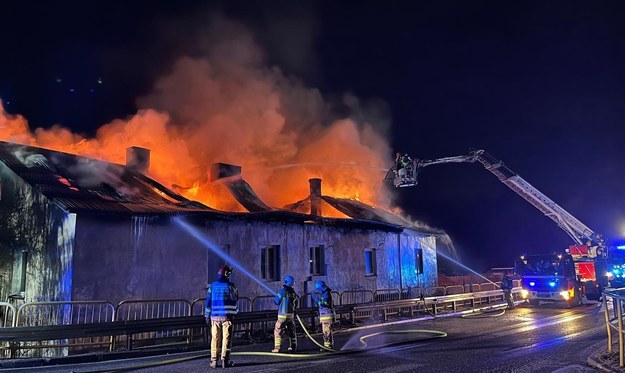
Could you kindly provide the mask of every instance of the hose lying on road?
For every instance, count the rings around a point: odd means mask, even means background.
[[[365,335],[360,337],[359,340],[362,344],[361,348],[345,350],[337,350],[326,347],[318,342],[312,337],[299,316],[296,314],[297,319],[308,338],[317,346],[329,352],[336,354],[345,354],[363,351],[367,346],[366,339],[376,336],[386,334],[399,334],[414,333],[431,334],[431,338],[438,338],[447,336],[446,332],[434,330],[417,329],[399,330],[394,330],[378,332]],[[380,348],[393,344],[391,342],[377,347]],[[308,354],[316,357],[320,356],[324,356],[328,355],[312,354]],[[301,354],[289,354],[296,356],[301,356]]]
[[[483,318],[498,317],[504,315],[506,311],[506,309],[499,309],[501,310],[494,309],[490,309],[492,310],[484,311],[479,311],[470,313],[462,314],[461,316],[462,318],[471,319],[478,319]]]
[[[337,350],[326,347],[319,343],[312,337],[299,316],[296,314],[297,319],[308,338],[317,346],[327,351],[324,353],[308,353],[304,354],[298,353],[276,353],[260,351],[242,352],[232,352],[231,356],[265,356],[304,359],[326,358],[333,355],[342,355],[363,352],[368,350],[366,340],[379,335],[392,334],[429,334],[430,336],[418,340],[447,337],[447,333],[443,331],[422,329],[414,329],[394,330],[377,332],[361,336],[359,340],[362,345],[360,348],[341,350]],[[210,353],[202,353],[197,355],[148,363],[141,364],[117,368],[102,370],[75,371],[71,373],[112,373],[130,370],[141,369],[183,362],[198,359],[210,357]],[[390,346],[396,343],[391,342],[376,346],[377,349]]]

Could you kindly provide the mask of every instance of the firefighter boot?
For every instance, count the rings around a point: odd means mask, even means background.
[[[211,369],[212,368],[216,368],[217,366],[217,361],[215,360],[211,360],[209,365]]]
[[[279,337],[275,337],[274,342],[274,348],[270,351],[273,353],[280,353],[281,351],[281,338]]]
[[[289,348],[288,347],[288,352],[294,353],[297,352],[297,345],[295,344],[291,344]]]
[[[228,360],[222,360],[222,368],[234,367],[235,364],[232,361]]]

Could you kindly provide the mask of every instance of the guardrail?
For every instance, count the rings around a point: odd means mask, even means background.
[[[49,351],[48,357],[91,352],[86,349],[76,349],[78,340],[86,338],[99,338],[104,341],[110,351],[123,349],[123,342],[117,345],[112,342],[125,339],[125,350],[132,350],[138,347],[132,343],[136,335],[152,335],[152,342],[162,342],[163,337],[180,330],[189,331],[180,335],[186,344],[195,343],[193,330],[201,330],[202,343],[208,342],[208,330],[203,314],[191,315],[194,306],[203,303],[199,298],[192,303],[179,300],[158,300],[122,302],[114,309],[125,309],[124,313],[116,313],[114,317],[103,321],[80,323],[59,323],[55,325],[28,325],[0,328],[0,341],[4,357],[16,358],[27,356],[19,352],[33,349],[32,344],[36,344],[59,347],[61,352],[54,355]],[[498,299],[503,303],[503,292],[498,290],[471,293],[381,301],[372,300],[361,303],[336,305],[335,309],[341,323],[354,324],[366,314],[371,318],[387,320],[392,314],[410,317],[420,314],[433,316],[446,312],[453,312],[474,307],[482,303]],[[269,332],[266,327],[276,321],[276,309],[269,310],[263,310],[240,312],[235,319],[235,326],[239,332],[250,329],[249,325],[264,325],[263,332]],[[304,320],[310,320],[309,328],[314,331],[319,326],[316,307],[298,308],[297,313]],[[379,298],[396,297],[395,293],[388,291],[382,291]],[[4,306],[5,312],[14,312],[11,305],[0,303],[0,311]],[[128,312],[129,304],[134,304],[144,311]],[[57,307],[69,302],[46,302]],[[171,302],[179,304],[168,308],[164,305]],[[245,297],[244,304],[250,305],[254,303]],[[141,341],[144,347],[149,347],[146,339]],[[136,315],[145,315],[144,319],[138,319]],[[59,320],[75,319],[65,316]],[[513,289],[513,294],[517,293],[520,289]],[[139,307],[137,303],[143,303],[143,308]]]
[[[16,311],[15,307],[11,304],[7,302],[0,302],[0,325],[1,329],[12,327],[15,325],[16,317]],[[0,357],[5,358],[9,357],[10,351],[10,346],[8,342],[2,342],[0,345]]]
[[[157,299],[155,300],[125,300],[119,303],[115,308],[115,321],[159,319],[191,316],[192,304],[185,299]],[[126,342],[129,347],[134,341],[145,344],[152,340],[156,340],[180,342],[182,341],[188,343],[191,341],[192,331],[189,329],[170,329],[161,331],[153,331],[136,334],[127,335]],[[115,337],[112,341],[111,351],[115,349],[115,344],[119,342]]]
[[[602,299],[605,319],[607,334],[607,353],[613,353],[613,332],[616,332],[618,336],[619,362],[620,367],[625,367],[625,334],[623,318],[625,314],[624,310],[625,306],[625,288],[611,289],[606,288],[603,292]],[[612,306],[612,315],[610,312],[609,306]]]
[[[113,304],[105,301],[72,301],[64,302],[59,301],[55,302],[35,302],[23,304],[18,308],[12,324],[17,327],[42,327],[52,325],[81,325],[113,321],[115,313]],[[20,357],[49,356],[62,356],[67,355],[71,352],[87,348],[92,348],[102,346],[109,350],[113,341],[109,338],[99,337],[84,337],[69,341],[40,341],[25,343],[15,347],[14,354],[20,353]]]

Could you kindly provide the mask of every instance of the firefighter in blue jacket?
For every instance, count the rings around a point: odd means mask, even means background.
[[[511,293],[514,286],[512,280],[509,276],[507,271],[503,271],[503,277],[501,283],[501,289],[503,290],[504,294],[504,299],[506,300],[507,304],[507,309],[513,309],[515,308],[515,304]]]
[[[222,368],[230,367],[234,365],[230,359],[233,329],[233,318],[238,312],[238,290],[235,284],[229,281],[231,275],[233,270],[230,266],[223,264],[217,272],[219,278],[209,286],[207,292],[204,313],[206,320],[211,326],[211,353],[210,368],[217,368],[218,355],[221,355]]]
[[[313,304],[319,307],[319,317],[322,328],[324,343],[324,348],[333,349],[333,339],[332,330],[334,319],[334,306],[331,291],[332,291],[323,280],[317,280],[314,285],[314,290],[311,296],[312,296]],[[322,348],[321,352],[325,351]]]
[[[274,349],[272,349],[273,354],[281,352],[282,334],[286,333],[290,341],[288,349],[288,352],[297,352],[297,339],[294,319],[297,295],[293,288],[294,282],[294,276],[286,275],[283,280],[284,284],[275,297],[274,302],[278,307],[278,316],[274,331]]]

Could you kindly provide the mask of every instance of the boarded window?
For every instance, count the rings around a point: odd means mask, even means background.
[[[377,275],[377,270],[376,253],[375,249],[368,249],[366,250],[365,251],[365,275],[368,276],[373,276]]]
[[[280,245],[270,245],[261,249],[261,279],[268,281],[280,281]]]
[[[419,248],[415,249],[415,274],[422,274],[424,273],[423,262],[423,249]]]
[[[319,245],[310,247],[309,253],[310,273],[312,275],[325,275],[325,249],[323,245]]]
[[[25,295],[26,285],[26,274],[28,254],[29,253],[25,250],[16,253],[13,269],[13,272],[11,286],[11,292],[10,297],[19,298],[23,299]]]

